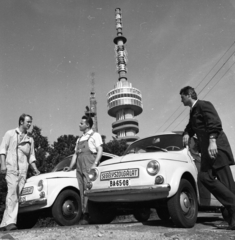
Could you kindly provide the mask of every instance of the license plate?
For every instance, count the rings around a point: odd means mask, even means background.
[[[130,186],[130,180],[128,179],[120,179],[116,180],[110,180],[110,183],[109,187],[111,188],[116,187],[126,187]]]
[[[122,179],[129,178],[127,179],[134,178],[138,178],[139,176],[139,170],[138,168],[135,168],[131,169],[127,169],[115,170],[111,171],[101,172],[100,176],[100,180],[103,181],[105,181],[115,179]]]
[[[32,194],[34,189],[33,185],[32,187],[28,187],[24,188],[23,189],[21,193],[21,196],[24,195]]]
[[[20,196],[19,199],[19,203],[23,203],[26,202],[26,196]]]

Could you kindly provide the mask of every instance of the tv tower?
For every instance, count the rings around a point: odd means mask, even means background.
[[[98,128],[97,111],[97,102],[95,96],[95,87],[94,89],[95,83],[95,77],[94,79],[95,74],[93,71],[91,74],[91,83],[92,87],[90,95],[90,107],[86,106],[86,108],[85,115],[91,117],[93,121],[93,126],[92,128],[94,132],[98,132]]]
[[[122,31],[122,14],[120,8],[116,8],[115,11],[117,36],[114,39],[116,58],[117,68],[117,72],[119,76],[118,81],[112,90],[108,92],[107,96],[108,108],[108,113],[111,117],[115,117],[116,121],[112,125],[112,133],[117,135],[118,139],[125,139],[128,144],[138,139],[137,133],[139,132],[139,127],[138,120],[134,117],[142,113],[143,109],[142,96],[140,91],[136,88],[132,87],[132,85],[127,79],[127,66],[126,68],[127,60],[127,52],[124,45],[128,40],[123,36]]]

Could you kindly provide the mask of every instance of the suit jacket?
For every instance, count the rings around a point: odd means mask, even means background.
[[[189,122],[186,127],[184,133],[188,133],[191,138],[195,133],[199,141],[202,159],[201,164],[201,171],[207,171],[212,168],[219,168],[228,165],[235,165],[234,160],[230,145],[226,136],[222,128],[222,124],[219,116],[213,105],[209,101],[198,100],[191,110]],[[218,150],[218,154],[216,159],[211,159],[208,152],[209,142],[209,137],[212,136],[216,138],[216,142]]]

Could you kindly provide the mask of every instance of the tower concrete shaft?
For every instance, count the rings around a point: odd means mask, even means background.
[[[134,117],[140,114],[143,110],[142,96],[140,91],[136,88],[132,87],[132,85],[127,79],[127,52],[125,49],[125,44],[127,40],[122,33],[122,13],[120,8],[115,9],[116,25],[117,35],[114,39],[116,57],[117,69],[118,77],[119,75],[118,81],[112,90],[107,94],[108,102],[108,114],[111,116],[116,118],[116,121],[112,125],[112,132],[117,135],[118,139],[125,139],[128,144],[138,139],[137,133],[139,132],[139,127],[138,120]]]

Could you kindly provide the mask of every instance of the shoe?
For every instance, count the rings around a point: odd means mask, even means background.
[[[229,213],[230,217],[229,225],[227,229],[228,230],[235,230],[235,206],[228,208]]]
[[[217,224],[213,225],[217,228],[220,229],[227,229],[229,226],[228,222],[224,221],[220,222],[222,223]]]
[[[10,231],[17,230],[18,229],[15,224],[11,223],[13,224],[6,225],[8,226],[2,227],[1,226],[0,231]]]
[[[231,225],[227,228],[225,229],[227,230],[235,230],[235,225]]]
[[[82,218],[80,222],[78,223],[81,225],[88,225],[89,223],[89,214],[87,213],[85,213]]]

